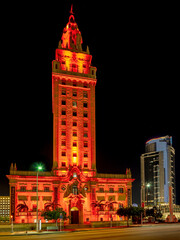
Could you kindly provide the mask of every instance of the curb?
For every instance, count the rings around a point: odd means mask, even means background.
[[[45,232],[38,232],[40,233],[36,232],[30,232],[24,233],[26,232],[20,233],[16,232],[14,233],[0,234],[0,237],[4,237],[11,236],[9,237],[18,236],[23,236],[38,235],[53,234],[59,234],[69,232],[71,231],[60,231],[62,232],[58,231],[53,231],[55,232],[51,231],[53,232],[47,231],[43,231]]]

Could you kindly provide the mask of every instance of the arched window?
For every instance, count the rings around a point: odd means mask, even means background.
[[[77,186],[73,186],[72,191],[72,192],[74,195],[78,195],[78,190]]]

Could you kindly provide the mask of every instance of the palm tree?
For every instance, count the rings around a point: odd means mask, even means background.
[[[18,211],[19,212],[27,212],[27,223],[28,221],[28,212],[29,208],[25,202],[24,200],[23,203],[24,204],[18,204],[16,208]]]
[[[60,207],[62,206],[55,201],[52,202],[46,202],[44,206],[44,210],[47,211],[51,208],[52,210],[56,210],[59,206]]]
[[[107,206],[108,210],[108,215],[109,217],[109,212],[112,211],[114,211],[114,207],[113,204],[117,204],[117,202],[112,200],[112,198],[110,198],[109,201],[106,201],[105,206]]]
[[[99,201],[95,201],[91,203],[91,206],[95,209],[96,207],[97,213],[97,222],[98,220],[98,215],[99,211],[104,211],[105,202],[104,204],[103,201],[105,200],[101,200]]]
[[[29,208],[28,207],[26,203],[25,202],[24,200],[23,203],[24,204],[18,204],[16,208],[19,212],[23,212],[28,211]]]

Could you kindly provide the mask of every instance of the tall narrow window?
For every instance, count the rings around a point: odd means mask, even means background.
[[[75,101],[73,101],[72,104],[73,107],[77,107],[77,102]]]
[[[86,122],[84,122],[84,127],[88,127],[88,123]]]
[[[88,98],[88,93],[86,92],[84,92],[83,95],[84,98]]]
[[[64,80],[62,80],[62,85],[66,85],[66,81]]]
[[[66,115],[66,111],[64,110],[62,110],[62,115]]]
[[[85,108],[89,107],[88,106],[88,105],[85,101],[83,104],[84,109]]]
[[[72,192],[74,195],[78,195],[78,190],[77,186],[73,186],[72,191]]]
[[[64,120],[62,120],[61,125],[66,125],[66,121]]]
[[[77,132],[75,131],[73,131],[73,137],[77,137]]]
[[[77,126],[77,122],[73,121],[73,125],[74,127]]]
[[[66,90],[64,89],[62,89],[62,95],[66,95]]]
[[[77,92],[75,91],[73,91],[73,97],[77,97]]]
[[[62,131],[61,134],[62,136],[66,136],[66,131]]]
[[[77,112],[75,111],[73,111],[73,116],[77,116]]]
[[[84,147],[88,147],[88,142],[84,142]]]
[[[66,152],[62,152],[61,155],[62,156],[66,156]]]

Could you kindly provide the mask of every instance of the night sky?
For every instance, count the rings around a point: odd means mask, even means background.
[[[180,204],[180,193],[178,189],[180,185],[180,116],[179,108],[179,40],[178,7],[169,3],[160,5],[131,3],[123,4],[114,0],[108,1],[90,1],[69,1],[45,1],[42,5],[30,2],[5,4],[1,5],[3,16],[1,24],[1,143],[0,195],[9,195],[8,182],[5,175],[9,173],[10,164],[16,162],[18,170],[33,170],[33,162],[44,162],[47,171],[52,169],[52,136],[53,124],[52,120],[51,63],[55,56],[55,50],[61,37],[63,29],[68,21],[70,9],[72,2],[76,21],[82,34],[83,42],[83,50],[88,45],[93,58],[92,65],[97,67],[96,104],[96,134],[97,168],[98,172],[111,173],[125,173],[126,168],[131,168],[132,176],[136,179],[133,185],[133,203],[140,203],[140,155],[144,153],[145,143],[148,139],[161,136],[171,135],[173,139],[173,146],[176,151],[176,172],[177,204]]]

